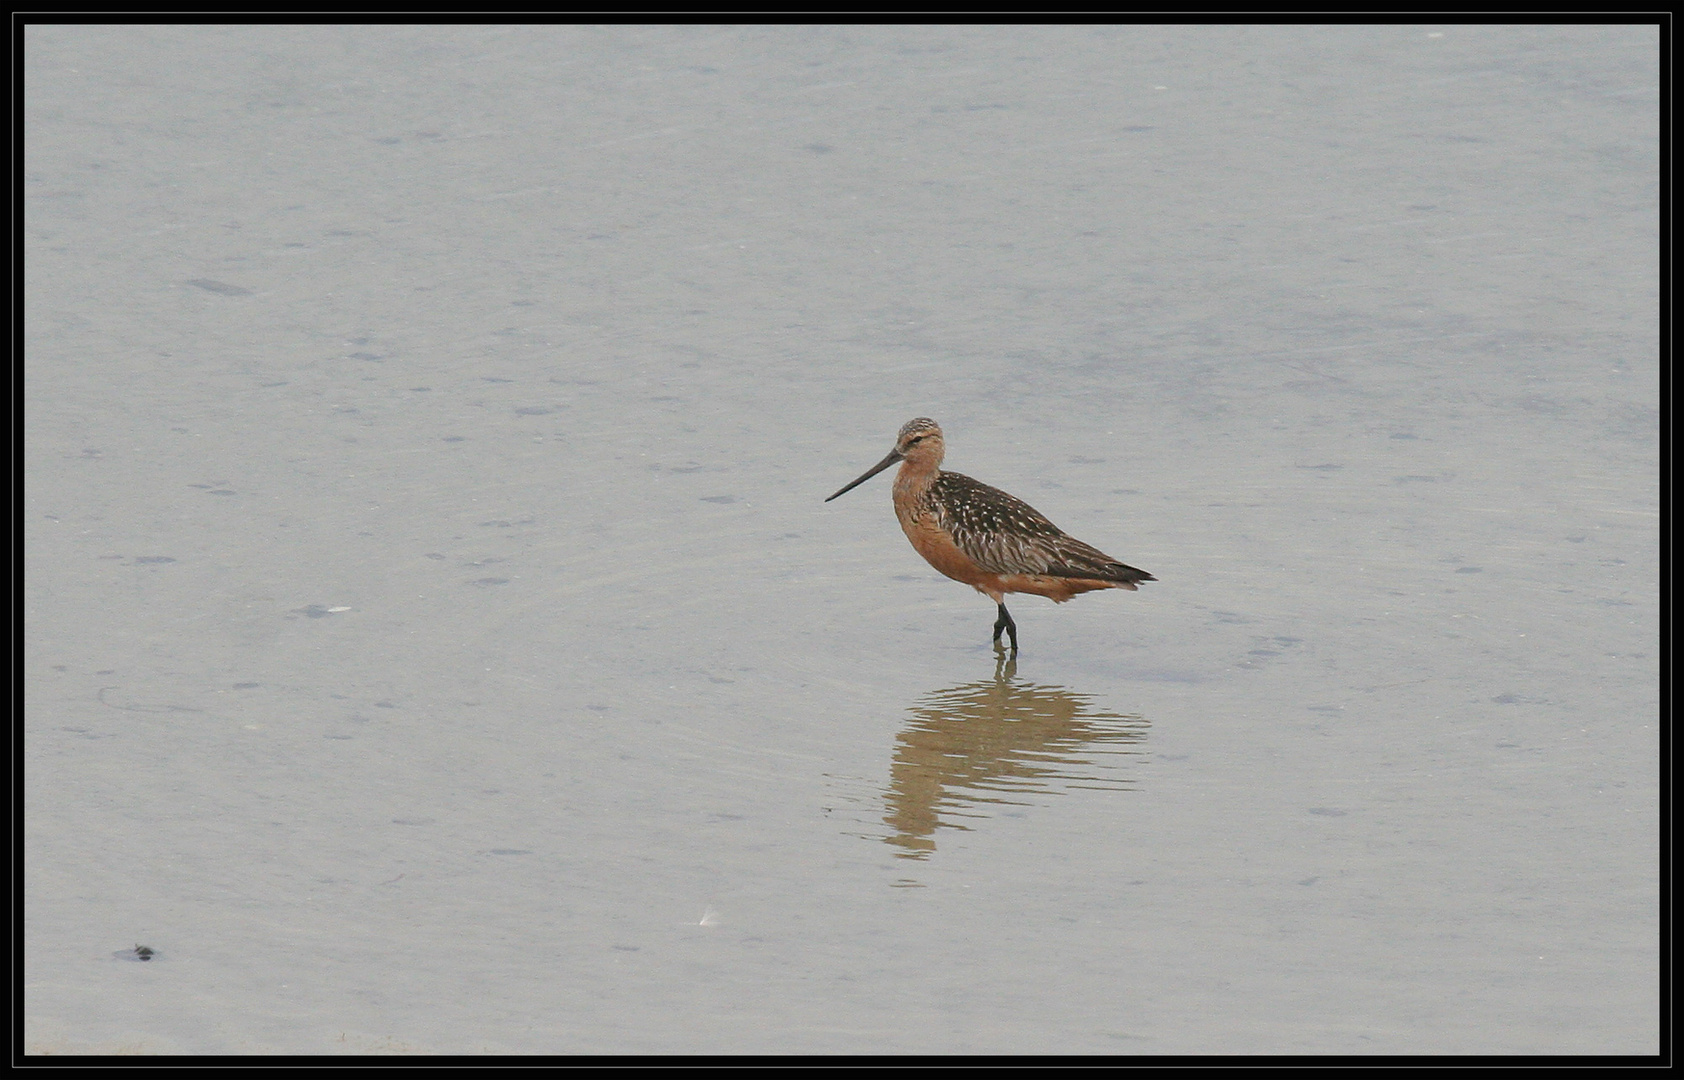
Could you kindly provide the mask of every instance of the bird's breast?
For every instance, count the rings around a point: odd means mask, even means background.
[[[904,532],[915,549],[936,570],[949,578],[975,586],[993,582],[995,575],[985,570],[959,548],[950,534],[940,526],[937,516],[930,512],[919,513],[914,509],[907,513],[898,515]]]

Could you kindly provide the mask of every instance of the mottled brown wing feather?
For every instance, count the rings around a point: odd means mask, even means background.
[[[1116,582],[1129,585],[1156,579],[1148,573],[1119,562],[1095,548],[1065,534],[1031,506],[1012,495],[959,473],[941,472],[929,490],[930,508],[961,551],[983,569],[996,574],[1025,574]]]

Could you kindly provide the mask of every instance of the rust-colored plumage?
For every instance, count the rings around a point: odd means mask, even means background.
[[[1022,500],[964,475],[940,470],[945,445],[940,427],[929,418],[917,418],[902,426],[894,448],[882,462],[825,500],[832,500],[899,461],[901,465],[894,482],[893,500],[898,520],[915,549],[938,571],[989,596],[999,607],[993,640],[998,643],[1003,630],[1008,633],[1014,652],[1017,648],[1016,628],[1002,600],[1007,592],[1033,593],[1061,603],[1087,591],[1110,588],[1135,590],[1140,582],[1157,580],[1151,574],[1125,564],[1068,535]]]

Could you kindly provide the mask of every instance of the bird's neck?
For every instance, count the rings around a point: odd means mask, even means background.
[[[937,462],[905,460],[897,472],[893,487],[893,498],[897,508],[910,508],[920,503],[941,473]]]

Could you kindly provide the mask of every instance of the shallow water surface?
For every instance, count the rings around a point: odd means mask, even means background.
[[[36,1053],[1653,1053],[1657,1051],[1657,39],[1654,27],[28,27],[26,55],[26,1047]],[[992,649],[993,603],[925,566],[894,523],[887,474],[826,505],[916,415],[944,425],[949,467],[1004,489],[1157,581],[1056,604],[1014,597],[1021,653]]]

